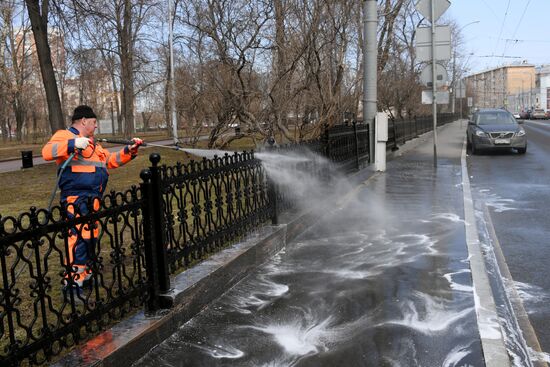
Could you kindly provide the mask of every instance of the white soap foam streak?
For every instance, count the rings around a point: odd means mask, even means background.
[[[243,283],[241,287],[235,288],[234,292],[229,293],[222,301],[224,304],[243,314],[251,314],[256,311],[262,309],[289,291],[288,285],[278,283],[269,279],[269,274],[260,274],[257,279],[247,278]]]
[[[242,327],[248,328],[262,332],[271,336],[278,345],[291,357],[300,357],[329,351],[332,349],[336,349],[338,345],[344,345],[356,338],[367,329],[372,327],[372,322],[368,316],[363,316],[350,322],[336,323],[334,316],[320,317],[316,311],[312,309],[296,307],[294,314],[290,320],[287,320],[247,326]]]
[[[471,293],[473,289],[471,285],[466,285],[453,281],[453,276],[465,273],[471,273],[470,269],[461,269],[460,271],[454,272],[444,274],[444,278],[449,282],[450,287],[454,290],[462,292]]]
[[[473,307],[466,308],[454,313],[450,313],[446,300],[441,298],[431,296],[422,292],[416,291],[412,294],[416,299],[404,301],[400,308],[403,312],[402,319],[390,320],[378,325],[383,326],[390,324],[398,325],[413,329],[426,335],[435,335],[448,332],[453,324],[460,324],[461,319],[469,317],[471,313],[475,311]]]
[[[485,202],[486,205],[493,208],[494,211],[499,213],[512,210],[516,210],[518,209],[512,206],[516,200],[503,198],[496,194],[491,193],[489,189],[480,189],[478,191],[481,201]]]
[[[536,313],[547,310],[550,299],[550,293],[542,288],[538,286],[520,282],[514,280],[513,284],[519,296],[523,303],[529,306],[526,311],[529,313]]]
[[[238,359],[244,356],[245,354],[244,352],[238,349],[231,346],[223,345],[225,346],[219,345],[211,345],[200,343],[186,343],[186,344],[194,347],[206,353],[212,357],[216,359]],[[180,341],[181,343],[185,343],[184,341]]]
[[[550,355],[549,353],[541,352],[536,351],[531,348],[529,348],[529,354],[530,356],[533,361],[550,363]]]
[[[433,214],[431,217],[432,220],[445,220],[456,223],[464,223],[464,220],[460,218],[461,217],[454,213],[440,213],[438,214]],[[425,223],[429,223],[432,221],[425,220],[421,220],[421,222]]]
[[[328,351],[327,338],[328,330],[332,322],[332,316],[318,323],[310,321],[305,323],[301,320],[297,320],[293,323],[285,324],[272,324],[265,326],[250,326],[251,329],[257,330],[265,333],[271,335],[274,339],[288,354],[293,355],[302,356],[311,354],[315,354],[321,351]]]
[[[470,354],[470,351],[474,342],[473,342],[468,345],[460,345],[456,346],[450,351],[442,364],[442,367],[470,367],[469,365],[459,364],[462,360]]]
[[[340,261],[327,264],[325,261],[312,261],[308,263],[307,269],[292,269],[295,271],[331,274],[344,279],[366,279],[378,276],[386,270],[405,264],[412,263],[425,256],[433,256],[439,253],[432,238],[426,234],[404,234],[393,237],[385,231],[380,231],[375,235],[370,237],[366,234],[356,233],[343,236],[336,236],[329,238],[320,238],[309,241],[302,241],[293,246],[297,248],[328,246],[332,248],[336,242],[339,250],[344,252],[334,257]]]
[[[215,359],[238,359],[243,357],[246,354],[241,350],[228,345],[224,345],[209,343],[205,338],[203,341],[191,342],[180,338],[180,337],[177,333],[172,335],[163,342],[154,347],[154,356],[149,353],[137,361],[134,365],[160,365],[168,367],[177,366],[181,365],[174,361],[174,356],[184,352],[190,347],[195,348]]]

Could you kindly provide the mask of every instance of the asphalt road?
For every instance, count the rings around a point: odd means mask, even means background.
[[[527,153],[523,156],[514,152],[498,153],[484,153],[467,158],[471,186],[476,209],[481,211],[483,202],[487,205],[491,221],[514,283],[542,349],[545,353],[550,353],[550,310],[548,306],[550,299],[550,267],[548,266],[550,257],[550,216],[547,211],[550,206],[550,148],[550,120],[525,121],[524,125],[528,139]]]

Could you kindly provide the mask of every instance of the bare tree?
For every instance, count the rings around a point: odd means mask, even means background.
[[[135,87],[136,59],[136,50],[144,24],[147,20],[148,13],[157,3],[146,0],[137,1],[123,0],[116,0],[106,3],[87,0],[75,0],[69,10],[74,13],[74,19],[85,19],[85,22],[78,22],[82,25],[85,35],[85,40],[89,45],[89,47],[100,51],[106,68],[110,73],[114,96],[120,90],[121,96],[120,116],[123,116],[124,123],[123,130],[127,137],[135,132],[134,112],[135,108],[134,104],[136,95]],[[115,73],[118,68],[119,74]],[[118,99],[114,100],[118,104]]]
[[[64,122],[60,99],[58,91],[56,79],[52,62],[50,47],[48,41],[48,30],[49,0],[42,0],[41,5],[39,0],[25,0],[31,24],[39,62],[44,88],[46,92],[46,96],[49,114],[49,119],[52,132],[64,128]]]

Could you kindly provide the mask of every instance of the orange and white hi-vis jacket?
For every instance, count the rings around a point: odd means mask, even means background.
[[[62,200],[68,196],[79,196],[85,194],[101,197],[107,184],[108,178],[108,169],[120,167],[134,158],[127,146],[114,154],[105,149],[100,144],[96,143],[90,145],[84,150],[77,152],[61,174],[59,182],[59,187],[61,191]],[[55,160],[59,168],[68,159],[71,154],[75,152],[75,138],[81,137],[77,129],[71,127],[65,130],[60,130],[56,132],[42,150],[42,155],[45,160]]]

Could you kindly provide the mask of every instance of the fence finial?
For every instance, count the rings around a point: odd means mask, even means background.
[[[151,153],[149,157],[150,162],[156,167],[160,161],[161,159],[161,158],[160,154],[156,153]]]

